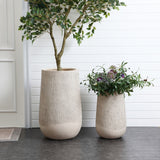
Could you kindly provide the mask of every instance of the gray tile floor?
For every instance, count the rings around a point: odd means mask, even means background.
[[[46,139],[41,133],[39,129],[23,129],[21,135],[19,142],[4,142],[0,143],[0,160],[160,160],[160,128],[127,128],[127,131],[123,138],[115,140],[110,140],[99,138],[94,128],[82,128],[81,132],[76,138],[69,140],[61,141],[57,141]]]

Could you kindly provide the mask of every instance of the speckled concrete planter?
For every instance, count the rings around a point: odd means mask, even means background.
[[[125,133],[126,129],[126,123],[125,104],[125,99],[123,94],[118,95],[100,96],[102,95],[98,96],[97,106],[96,123],[96,128],[97,132],[100,136],[104,138],[113,139],[120,138]]]
[[[81,103],[80,94],[79,75],[78,71],[75,69],[64,69],[61,71],[59,71],[52,69],[50,70],[42,70],[41,92],[40,101],[40,109],[39,118],[40,128],[43,134],[47,137],[53,139],[69,139],[75,137],[79,132],[81,127],[82,121],[82,116]]]

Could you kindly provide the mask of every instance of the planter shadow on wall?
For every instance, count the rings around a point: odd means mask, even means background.
[[[75,69],[63,69],[62,71],[58,71],[55,69],[51,69],[49,70],[42,70],[41,92],[40,99],[40,111],[39,115],[40,119],[39,121],[41,130],[44,135],[49,138],[62,140],[63,139],[69,139],[74,137],[79,133],[82,123],[82,113],[81,104],[80,93],[79,74],[77,70]]]

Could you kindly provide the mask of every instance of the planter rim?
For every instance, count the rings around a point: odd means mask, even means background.
[[[58,69],[53,69],[55,68],[51,69],[42,69],[42,72],[70,72],[79,71],[75,68],[62,68],[62,70],[58,71],[56,70]]]
[[[119,94],[117,93],[112,94],[114,95],[110,94],[107,93],[107,96],[105,95],[101,95],[101,94],[97,96],[105,96],[105,97],[112,96],[125,95],[124,93]]]

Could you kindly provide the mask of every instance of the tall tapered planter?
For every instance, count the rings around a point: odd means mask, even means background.
[[[113,139],[122,137],[126,130],[126,121],[125,106],[125,102],[124,95],[123,94],[117,95],[119,94],[113,94],[115,95],[102,96],[98,96],[97,106],[96,121],[96,128],[97,132],[100,136],[104,138]]]
[[[40,107],[39,118],[40,128],[43,134],[47,137],[53,139],[69,139],[75,137],[79,132],[81,127],[82,121],[82,115],[81,104],[80,93],[79,78],[79,74],[77,70],[75,69],[63,69],[62,71],[58,71],[53,69],[49,70],[43,70],[42,73],[41,90],[40,103]]]

